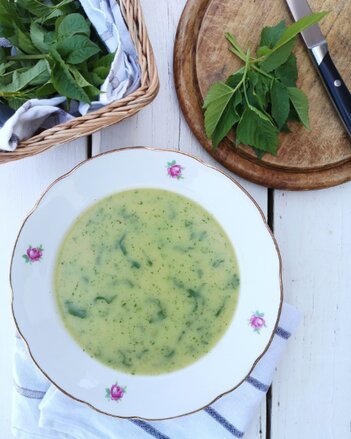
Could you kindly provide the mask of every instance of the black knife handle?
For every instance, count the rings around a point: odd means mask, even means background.
[[[322,78],[325,86],[342,121],[350,137],[351,135],[351,95],[343,80],[331,58],[328,51],[320,63],[317,67]]]

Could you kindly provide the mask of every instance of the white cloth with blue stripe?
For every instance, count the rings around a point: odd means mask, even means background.
[[[297,326],[300,316],[297,310],[290,305],[284,303],[279,324],[269,349],[257,364],[251,374],[236,390],[221,398],[209,407],[191,415],[171,420],[150,422],[135,420],[118,419],[96,412],[87,406],[68,397],[51,385],[30,359],[22,340],[17,339],[14,367],[14,389],[12,426],[15,437],[22,439],[46,438],[51,439],[149,439],[153,438],[162,439],[220,439],[241,438],[258,410],[261,401],[270,386],[278,362],[284,350],[286,342]]]
[[[89,104],[81,102],[76,110],[79,114],[84,115],[88,112],[96,110],[128,95],[137,89],[140,83],[140,68],[138,62],[138,57],[129,32],[124,22],[118,2],[114,0],[79,0],[86,14],[105,44],[109,52],[115,54],[110,71],[105,81],[100,88],[99,100]],[[71,115],[58,106],[67,99],[63,97],[56,97],[49,99],[30,99],[15,112],[4,104],[0,104],[0,150],[9,151],[14,151],[21,141],[29,138],[39,129],[46,129],[73,119]],[[0,37],[0,46],[8,47],[8,41]]]

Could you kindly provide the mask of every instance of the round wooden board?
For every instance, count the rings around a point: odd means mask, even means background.
[[[289,12],[284,2],[273,0],[258,3],[254,0],[188,0],[178,26],[174,55],[174,71],[177,94],[186,119],[194,133],[204,148],[217,160],[232,171],[249,180],[273,188],[299,190],[319,189],[336,185],[351,180],[351,143],[340,122],[309,58],[300,40],[295,51],[298,59],[299,75],[299,85],[309,97],[310,107],[311,133],[297,125],[290,126],[293,132],[288,135],[281,134],[281,147],[276,158],[267,153],[261,162],[252,153],[251,148],[234,146],[233,137],[225,139],[217,150],[213,150],[210,142],[204,132],[202,106],[203,96],[213,82],[223,79],[238,67],[238,61],[230,54],[223,33],[228,30],[235,34],[243,46],[255,47],[262,27],[266,25],[273,25],[283,18],[291,22]],[[327,10],[331,11],[323,23],[322,30],[327,36],[332,55],[346,83],[351,87],[351,72],[348,67],[351,51],[351,29],[346,23],[351,14],[351,1],[341,0],[336,4],[333,0],[311,0],[312,10]]]

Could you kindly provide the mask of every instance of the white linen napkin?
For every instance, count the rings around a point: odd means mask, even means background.
[[[88,112],[97,110],[103,106],[127,96],[139,87],[140,79],[140,68],[138,62],[138,57],[120,10],[117,0],[79,0],[88,17],[108,49],[111,53],[115,52],[115,56],[109,73],[104,83],[100,88],[101,92],[99,99],[90,104],[80,103],[78,109],[80,114],[84,115]],[[32,99],[21,106],[14,114],[7,118],[11,113],[6,105],[0,103],[0,150],[9,151],[14,151],[21,141],[29,138],[40,128],[46,129],[67,121],[74,117],[57,107],[66,100],[63,96],[45,100]],[[0,46],[8,44],[7,40],[0,38]]]
[[[67,99],[63,97],[56,97],[49,99],[31,99],[24,103],[4,124],[0,130],[0,149],[7,151],[14,151],[21,140],[28,138],[46,123],[52,126],[65,122],[73,118],[74,117],[57,107]],[[52,124],[48,123],[51,119]]]
[[[121,98],[130,94],[138,88],[140,81],[140,69],[137,54],[128,30],[125,24],[118,2],[115,0],[80,0],[81,5],[90,21],[105,44],[109,52],[116,52],[112,63],[110,72],[105,81],[100,88],[102,92],[99,97],[99,101],[95,101],[90,105],[82,102],[79,107],[79,112],[83,115],[89,111],[93,111]]]
[[[270,386],[278,362],[284,350],[287,341],[295,329],[300,319],[300,314],[293,306],[284,303],[281,317],[272,342],[268,350],[255,367],[251,374],[236,390],[221,398],[209,407],[194,414],[171,420],[148,422],[136,419],[118,419],[97,412],[84,404],[69,398],[48,382],[31,360],[22,341],[18,338],[16,346],[14,368],[14,389],[12,427],[15,437],[22,439],[46,438],[83,439],[149,439],[153,437],[159,439],[217,439],[242,438],[250,423],[257,412],[261,401]]]

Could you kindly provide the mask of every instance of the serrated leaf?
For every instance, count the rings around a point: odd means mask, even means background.
[[[277,25],[269,27],[264,27],[261,33],[261,37],[259,46],[261,47],[265,46],[272,49],[281,37],[283,33],[286,28],[286,24],[284,19],[277,24]]]
[[[279,48],[271,52],[265,59],[265,60],[260,63],[260,68],[262,68],[265,72],[269,73],[285,63],[291,54],[295,43],[295,39],[291,39],[285,44]]]
[[[50,52],[52,58],[51,67],[51,81],[53,85],[60,95],[83,102],[90,103],[90,100],[88,96],[85,92],[76,82],[65,63],[58,52],[52,48]]]
[[[47,15],[42,17],[37,21],[42,24],[50,22],[50,20],[53,20],[59,17],[64,15],[64,13],[59,9],[55,9]]]
[[[243,68],[239,70],[234,74],[229,76],[226,81],[225,84],[234,89],[239,83],[242,80],[244,72],[244,70]]]
[[[51,9],[44,3],[46,2],[35,0],[16,0],[16,1],[21,7],[30,12],[34,15],[38,17],[42,17],[51,12]]]
[[[234,89],[222,82],[217,82],[211,86],[205,99],[203,107],[205,110],[205,129],[207,137],[211,138],[216,128],[219,123],[221,118],[225,112],[226,108],[229,104],[232,97],[234,93]]]
[[[46,69],[45,70],[43,66],[41,73],[40,73],[32,79],[28,85],[33,86],[42,85],[49,81],[50,79],[50,68],[48,63],[44,60],[46,67]]]
[[[44,36],[44,43],[48,45],[50,45],[55,42],[55,38],[56,38],[55,32],[51,31],[49,32],[47,32]]]
[[[267,46],[261,46],[257,48],[256,53],[257,57],[262,57],[267,55],[271,53],[271,49]]]
[[[277,42],[275,47],[280,47],[296,37],[299,33],[311,26],[317,23],[324,17],[329,13],[323,11],[321,12],[315,13],[304,17],[290,25],[283,33]]]
[[[74,78],[79,86],[83,88],[89,86],[93,85],[87,80],[85,78],[76,67],[72,66],[70,66],[69,69],[73,75]]]
[[[87,21],[81,14],[77,13],[66,15],[58,27],[58,34],[60,38],[65,39],[77,34],[82,34],[88,37],[90,36],[90,27]]]
[[[31,68],[22,72],[17,70],[13,72],[12,82],[7,85],[3,86],[0,85],[0,92],[12,93],[20,91],[34,81],[39,77],[47,72],[47,65],[45,60],[40,60]]]
[[[321,12],[306,16],[286,28],[274,46],[270,49],[270,53],[267,53],[266,58],[261,62],[261,66],[266,72],[270,72],[278,67],[284,63],[289,57],[294,44],[295,38],[298,34],[307,28],[321,20],[327,13],[325,12]]]
[[[15,20],[19,26],[19,24],[16,19],[18,15],[18,12],[17,12],[15,3],[11,2],[7,0],[0,0],[0,23],[5,26],[9,26],[9,24]],[[3,32],[1,35],[4,36]]]
[[[249,103],[254,107],[261,108],[259,109],[264,110],[264,104],[263,106],[262,101],[257,95],[254,86],[251,82],[247,87],[246,89],[246,93]]]
[[[295,87],[298,76],[298,72],[297,67],[296,58],[294,54],[291,54],[285,63],[277,68],[274,73],[277,78],[279,78],[282,83],[288,87]]]
[[[111,70],[107,67],[98,67],[94,68],[93,72],[100,77],[102,81],[104,81],[108,75],[110,71]]]
[[[101,57],[100,57],[92,62],[91,65],[89,61],[89,67],[90,65],[94,68],[93,69],[100,67],[105,68],[107,68],[109,71],[113,60],[115,56],[115,53],[110,53],[106,55]]]
[[[47,53],[48,51],[48,45],[44,40],[45,36],[45,32],[43,28],[37,23],[36,22],[32,22],[30,26],[30,34],[31,40],[33,44],[39,51],[43,53]]]
[[[59,42],[56,46],[57,50],[67,63],[76,65],[82,63],[97,53],[100,52],[100,48],[94,43],[85,35],[74,35],[64,41]]]
[[[4,75],[6,71],[7,70],[15,64],[15,62],[14,61],[11,61],[7,62],[2,62],[0,65],[0,75]],[[1,79],[3,79],[2,77]]]
[[[248,99],[251,105],[260,109],[265,110],[268,104],[267,98],[267,94],[270,88],[270,84],[271,80],[260,74],[255,71],[250,71],[246,74],[249,80],[247,86],[247,93]]]
[[[259,158],[261,160],[265,154],[265,151],[260,150],[254,147],[252,147],[252,148],[255,153],[258,159]]]
[[[250,83],[254,86],[256,86],[259,81],[259,76],[257,72],[253,70],[249,70],[247,73],[247,78],[248,78]]]
[[[93,85],[89,82],[87,80],[79,71],[76,67],[71,66],[70,68],[69,68],[73,75],[78,85],[84,89],[84,90],[88,95],[90,99],[92,99],[100,94],[100,90]]]
[[[213,147],[216,148],[219,144],[227,135],[234,125],[239,121],[240,117],[236,109],[241,101],[241,94],[239,90],[231,99],[229,103],[226,107],[213,133],[211,138]]]
[[[263,151],[269,152],[274,155],[276,154],[278,146],[278,137],[279,131],[269,120],[263,113],[256,109],[246,108],[241,118],[237,127],[236,134],[237,142],[241,143],[245,145],[249,145]]]
[[[59,3],[56,7],[57,8],[61,11],[62,11],[64,15],[67,15],[72,13],[79,12],[80,6],[79,2],[78,2],[75,0],[63,0],[63,1]]]
[[[90,72],[84,71],[84,75],[90,83],[97,87],[101,86],[104,82],[106,78],[104,79],[102,79],[99,75],[94,72]]]
[[[57,17],[54,23],[54,25],[55,31],[54,29],[55,34],[58,34],[58,29],[62,21],[64,20],[65,16],[63,15],[58,17]],[[55,36],[56,38],[56,35]]]
[[[272,116],[280,130],[286,122],[289,114],[290,104],[289,96],[288,91],[286,86],[277,80],[273,82],[270,92],[271,100],[271,106]]]
[[[305,94],[299,89],[295,87],[289,87],[287,88],[289,96],[289,97],[295,110],[299,117],[299,119],[304,126],[308,129],[310,129],[309,125],[308,106],[308,100]]]
[[[36,97],[39,98],[46,98],[51,96],[52,95],[56,94],[56,90],[50,80],[48,82],[44,84],[36,90]]]
[[[258,75],[258,81],[256,85],[255,86],[255,91],[258,99],[262,107],[265,108],[266,106],[267,99],[266,98],[271,86],[271,79],[268,78],[262,75]]]
[[[13,26],[15,34],[15,40],[16,38],[15,45],[16,47],[26,54],[34,54],[38,53],[38,51],[32,43],[30,37],[25,33],[15,24],[13,24]]]

